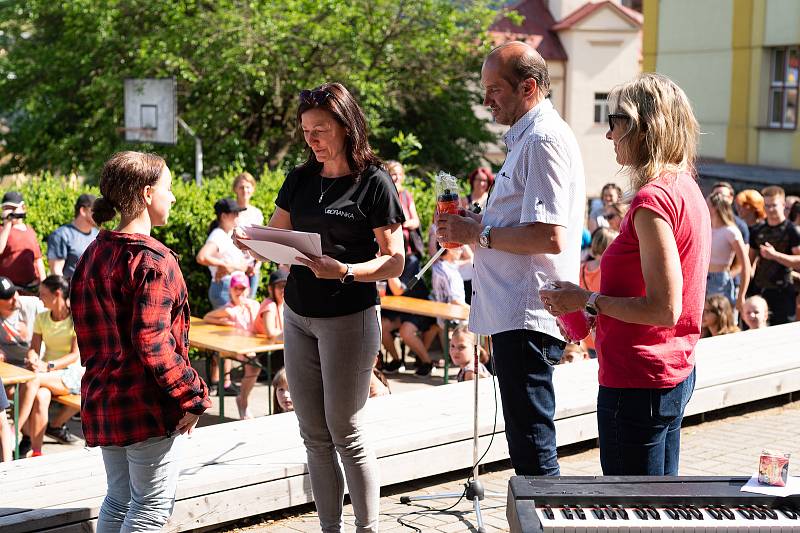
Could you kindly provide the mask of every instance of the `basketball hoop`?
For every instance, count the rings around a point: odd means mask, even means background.
[[[202,185],[203,161],[202,142],[192,129],[177,115],[177,83],[175,77],[161,79],[149,78],[124,80],[124,126],[116,130],[122,134],[126,142],[141,142],[172,145],[177,144],[177,126],[179,125],[195,140],[195,179],[198,186]]]
[[[158,79],[150,78],[142,79],[124,79],[124,126],[123,131],[125,140],[129,142],[147,142],[155,144],[166,144],[173,145],[177,143],[177,111],[176,78],[170,78]]]

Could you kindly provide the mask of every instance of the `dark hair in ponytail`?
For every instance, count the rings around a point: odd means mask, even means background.
[[[155,154],[131,151],[117,152],[106,162],[102,171],[100,182],[100,190],[102,195],[95,200],[92,208],[94,221],[99,225],[114,218],[117,212],[125,216],[132,217],[137,215],[146,208],[141,192],[144,187],[154,185],[159,179],[166,164],[163,158]]]
[[[51,293],[56,294],[56,292],[60,290],[63,298],[67,303],[67,307],[69,308],[69,299],[70,290],[69,281],[61,275],[52,274],[46,277],[41,283],[41,285],[47,288]]]

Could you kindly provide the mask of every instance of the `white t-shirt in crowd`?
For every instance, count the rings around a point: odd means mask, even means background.
[[[254,206],[250,205],[246,210],[240,212],[238,216],[238,225],[245,227],[255,225],[264,225],[264,216],[261,210]]]
[[[220,228],[215,228],[209,235],[205,244],[214,243],[218,249],[216,256],[224,261],[230,261],[239,262],[243,259],[247,261],[251,258],[235,245],[231,237],[232,233],[227,233]],[[216,279],[217,266],[208,266],[211,273],[212,279]]]

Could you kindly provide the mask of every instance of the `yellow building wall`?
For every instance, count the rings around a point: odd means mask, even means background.
[[[671,78],[687,93],[701,127],[699,154],[703,157],[722,160],[726,157],[728,127],[731,103],[733,1],[670,0],[658,2],[658,17],[656,69]],[[645,43],[653,38],[645,35]],[[648,28],[647,14],[645,14],[645,23]]]
[[[756,124],[751,124],[750,103],[758,92],[751,77],[751,66],[755,53],[758,49],[758,44],[752,41],[754,0],[733,0],[731,78],[730,83],[731,89],[729,119],[727,127],[725,161],[733,163],[747,164],[750,159],[748,151],[749,131]]]
[[[643,46],[642,51],[643,59],[642,68],[643,72],[656,72],[657,68],[657,58],[658,50],[657,46],[658,40],[659,14],[659,0],[643,0],[643,14],[644,18],[643,29]]]

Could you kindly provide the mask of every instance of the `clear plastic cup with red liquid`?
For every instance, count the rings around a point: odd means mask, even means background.
[[[557,324],[569,343],[578,343],[589,335],[595,324],[596,317],[589,315],[583,308],[569,313],[566,313],[556,317]],[[554,290],[560,288],[555,282],[546,278],[542,273],[538,272],[535,274],[540,283],[540,290]]]
[[[456,178],[444,172],[439,172],[434,180],[434,187],[437,197],[437,212],[440,214],[452,214],[459,215],[461,210],[458,189],[458,184]],[[449,249],[459,248],[461,244],[454,242],[443,242],[442,247]]]

